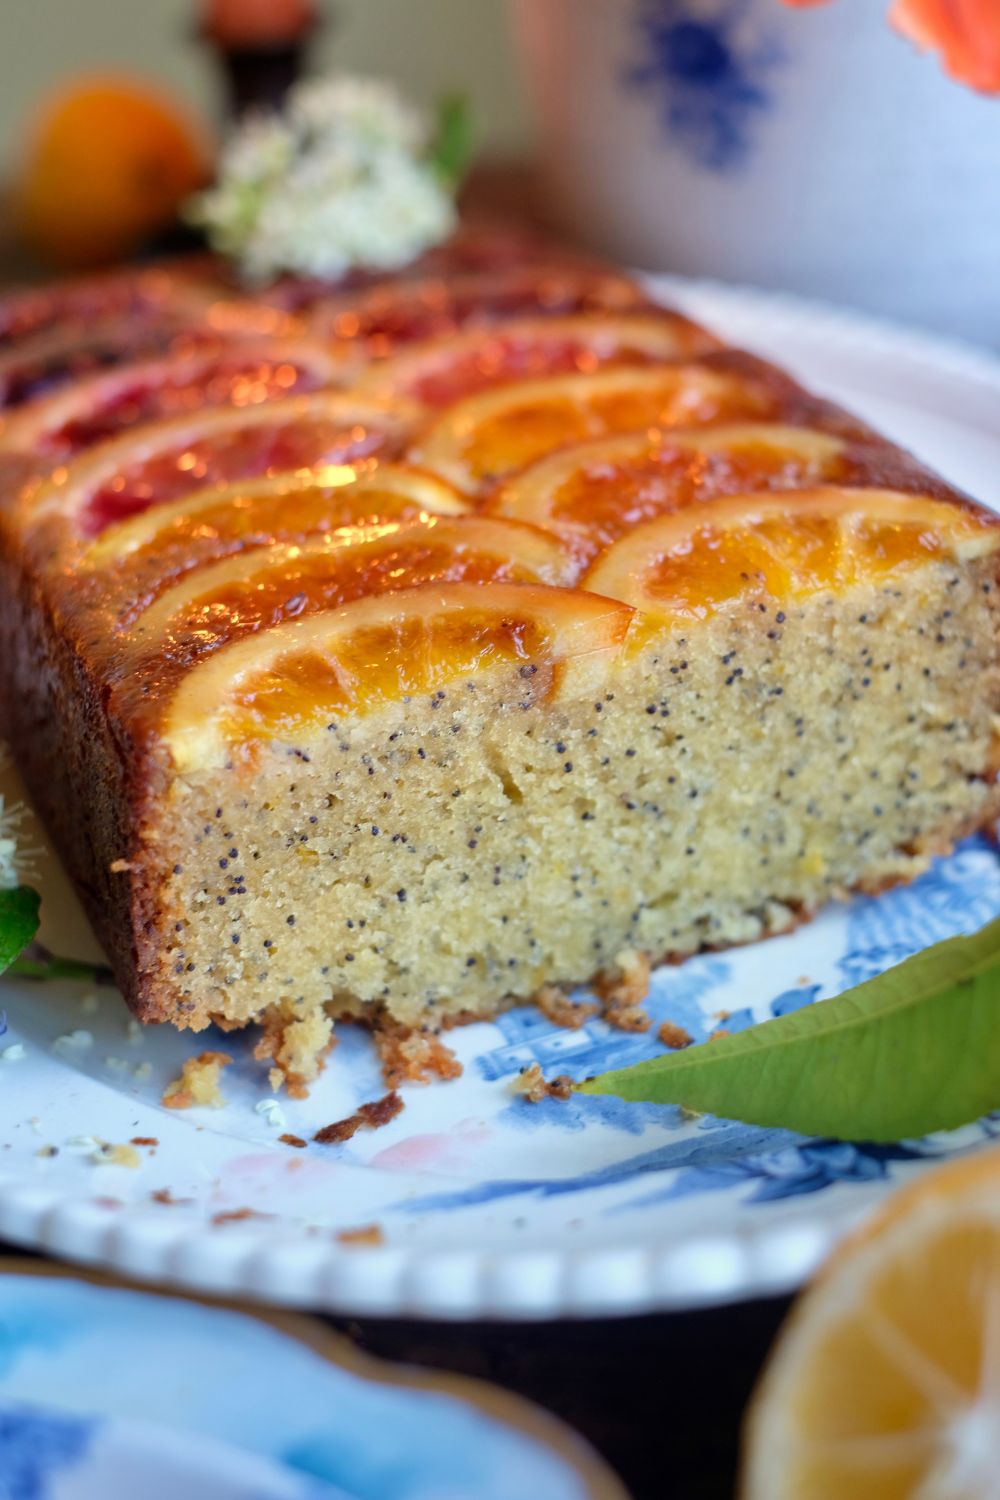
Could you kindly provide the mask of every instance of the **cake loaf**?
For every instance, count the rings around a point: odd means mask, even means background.
[[[472,254],[469,241],[407,276],[335,290],[286,284],[255,302],[217,291],[197,308],[214,339],[60,381],[60,390],[24,401],[0,433],[5,489],[0,515],[2,728],[137,1017],[188,1027],[263,1025],[263,1050],[296,1088],[313,1076],[337,1016],[430,1031],[536,996],[787,930],[833,899],[911,879],[964,835],[998,816],[998,520],[864,424],[672,311],[614,272],[533,248]],[[16,352],[18,314],[5,312]]]

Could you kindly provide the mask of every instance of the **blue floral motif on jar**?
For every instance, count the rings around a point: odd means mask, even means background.
[[[754,122],[769,109],[771,96],[764,82],[782,56],[772,34],[747,19],[751,0],[637,0],[637,24],[645,49],[644,59],[625,73],[625,84],[655,96],[665,137],[699,165],[719,173],[737,168],[749,150]]]

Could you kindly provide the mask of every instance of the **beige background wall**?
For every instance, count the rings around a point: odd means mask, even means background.
[[[212,70],[204,49],[194,38],[195,0],[0,0],[0,172],[6,171],[14,157],[21,128],[40,94],[67,74],[90,67],[121,67],[156,75],[210,116],[218,100]],[[504,152],[524,143],[527,129],[506,22],[504,0],[319,0],[330,19],[316,53],[319,64],[395,76],[420,97],[430,98],[451,87],[466,87],[475,100],[488,146]]]

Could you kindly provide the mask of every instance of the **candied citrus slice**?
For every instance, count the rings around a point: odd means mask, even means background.
[[[588,589],[627,601],[652,619],[667,617],[704,617],[732,599],[753,593],[791,600],[828,589],[837,590],[931,560],[984,555],[1000,548],[1000,522],[996,517],[968,506],[887,490],[821,488],[780,494],[740,495],[643,523],[610,547],[582,579]]]
[[[29,523],[61,516],[86,537],[97,536],[107,525],[211,484],[297,472],[320,478],[324,470],[397,447],[413,422],[416,409],[399,402],[389,405],[338,393],[315,393],[277,400],[251,410],[220,407],[150,423],[98,445],[52,474],[51,478],[22,500],[22,513]]]
[[[365,347],[371,355],[389,354],[398,344],[447,336],[470,324],[485,325],[512,316],[618,310],[649,305],[649,299],[636,284],[622,276],[573,264],[555,264],[416,279],[396,278],[382,281],[368,289],[320,299],[309,316],[309,328],[318,336]]]
[[[617,315],[575,315],[511,319],[488,330],[476,329],[406,347],[402,352],[371,365],[352,386],[357,391],[387,397],[402,394],[436,407],[503,384],[562,373],[588,373],[602,367],[641,366],[719,348],[719,340],[677,313],[665,310]]]
[[[774,414],[776,397],[772,387],[744,373],[693,361],[638,369],[623,369],[519,383],[484,392],[453,404],[427,426],[416,441],[410,456],[448,478],[467,493],[482,492],[499,480],[559,448],[624,432],[654,431],[739,417],[767,417]]]
[[[1000,1459],[1000,1153],[992,1150],[931,1170],[890,1197],[885,1206],[840,1247],[798,1303],[781,1334],[750,1407],[746,1431],[743,1500],[981,1500],[996,1494]]]
[[[844,480],[847,446],[842,438],[815,430],[769,423],[746,423],[660,433],[627,434],[566,449],[539,460],[501,486],[484,505],[487,512],[532,522],[565,537],[585,553],[595,553],[632,528],[658,514],[673,512],[694,502],[722,495],[760,489],[799,487],[818,480]]]
[[[195,667],[180,684],[169,705],[161,731],[179,770],[187,772],[225,764],[233,758],[251,757],[262,740],[294,740],[322,729],[339,717],[362,715],[411,695],[441,694],[455,679],[474,678],[480,684],[489,668],[512,670],[521,690],[530,699],[574,688],[579,678],[565,670],[579,663],[588,689],[606,663],[617,656],[633,613],[627,606],[580,591],[527,584],[451,583],[365,598],[333,611],[285,623],[269,631],[229,645]]]
[[[167,653],[172,665],[186,665],[222,645],[255,631],[362,598],[428,584],[463,582],[565,584],[571,580],[573,566],[556,538],[522,523],[467,516],[457,518],[430,516],[372,526],[346,527],[299,544],[284,544],[232,556],[189,574],[129,622],[129,654]]]
[[[50,328],[0,348],[0,409],[10,414],[32,402],[45,400],[77,381],[107,371],[126,362],[159,358],[174,352],[183,353],[218,344],[220,336],[201,323],[178,319],[165,313],[149,320],[117,317],[94,318],[83,327],[73,325]],[[20,415],[5,415],[0,432],[4,439],[11,426],[20,422]]]
[[[78,563],[82,569],[100,569],[120,564],[136,565],[141,556],[156,559],[176,552],[203,561],[245,548],[299,540],[314,534],[411,518],[425,513],[459,516],[468,510],[467,502],[445,481],[405,464],[379,464],[366,473],[364,463],[324,471],[322,483],[312,475],[291,475],[212,487],[148,509],[107,528],[86,547]]]
[[[136,424],[222,404],[245,408],[276,398],[315,390],[333,382],[337,367],[334,357],[318,343],[253,338],[220,343],[214,337],[212,346],[173,353],[161,359],[123,365],[74,380],[70,387],[37,401],[7,420],[0,439],[0,450],[29,453],[55,461],[65,459]]]
[[[65,329],[72,324],[81,332],[95,319],[122,315],[134,321],[169,314],[191,317],[200,315],[209,304],[214,290],[206,261],[178,262],[169,269],[126,270],[55,282],[44,287],[14,289],[0,296],[0,344],[6,344],[57,326]]]
[[[347,293],[355,297],[364,292],[391,293],[403,285],[424,284],[474,275],[481,278],[479,285],[492,286],[496,277],[515,272],[523,279],[526,266],[537,275],[571,271],[608,272],[593,257],[571,247],[553,245],[551,241],[530,228],[508,224],[468,222],[464,220],[447,240],[430,248],[396,272],[354,269],[333,283],[326,279],[295,274],[282,276],[258,293],[260,299],[268,304],[296,314],[321,307],[325,309],[342,306]]]

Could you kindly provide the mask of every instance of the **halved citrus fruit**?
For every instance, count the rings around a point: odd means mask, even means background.
[[[253,410],[219,407],[151,423],[99,444],[55,471],[49,479],[20,501],[21,516],[28,525],[59,517],[85,537],[97,536],[107,525],[210,485],[294,472],[321,479],[324,470],[380,453],[390,456],[413,425],[415,410],[400,401],[389,405],[336,393],[315,393],[273,401]]]
[[[343,529],[299,543],[276,545],[232,556],[187,575],[128,622],[127,659],[155,657],[158,683],[162,687],[165,667],[173,675],[230,641],[292,619],[339,607],[355,600],[428,584],[467,582],[565,584],[572,567],[558,540],[530,525],[475,516],[425,517]]]
[[[648,299],[635,283],[604,271],[557,263],[553,265],[410,280],[398,278],[381,282],[366,290],[321,299],[309,315],[309,326],[315,335],[366,347],[370,354],[386,355],[401,343],[447,336],[470,324],[484,325],[517,315],[568,313],[586,311],[611,311],[649,305]]]
[[[843,482],[850,471],[847,443],[839,437],[815,430],[768,423],[747,423],[656,433],[628,434],[566,448],[534,463],[499,488],[483,506],[485,512],[528,521],[560,534],[583,554],[591,556],[643,521],[719,495],[762,489],[785,489],[824,480]]]
[[[642,313],[514,318],[490,329],[467,330],[448,338],[422,342],[369,367],[353,385],[357,391],[387,397],[403,394],[437,407],[499,385],[563,373],[589,373],[601,367],[643,366],[719,348],[718,339],[677,313],[653,310]]]
[[[455,679],[474,678],[479,686],[490,668],[513,672],[519,691],[532,700],[566,689],[566,669],[580,662],[589,687],[604,665],[617,656],[633,613],[627,606],[577,590],[525,584],[450,583],[361,599],[334,611],[287,622],[267,632],[227,645],[187,674],[170,702],[160,730],[180,771],[193,771],[253,757],[261,741],[293,741],[320,731],[343,715],[358,716],[415,694],[442,693]]]
[[[707,361],[665,364],[645,369],[622,369],[518,383],[482,393],[455,403],[429,424],[410,451],[415,460],[439,472],[469,494],[488,491],[493,484],[556,449],[622,432],[649,432],[736,417],[766,418],[775,414],[777,397],[769,384],[723,367],[715,368]]]
[[[207,347],[180,350],[161,359],[127,365],[74,380],[70,388],[37,401],[7,420],[0,438],[0,448],[60,461],[139,423],[220,405],[247,407],[284,396],[312,391],[333,383],[337,367],[334,359],[319,343],[252,338],[220,342],[213,337]]]
[[[899,492],[831,487],[775,494],[735,496],[643,523],[610,547],[581,580],[588,589],[629,602],[649,618],[704,617],[736,598],[754,594],[792,600],[825,590],[840,590],[857,582],[937,559],[985,555],[1000,549],[1000,519],[975,508]]]
[[[751,1405],[745,1431],[744,1500],[984,1500],[996,1494],[1000,1460],[1000,1152],[993,1150],[932,1170],[901,1189],[837,1251],[798,1304],[782,1332]]]

